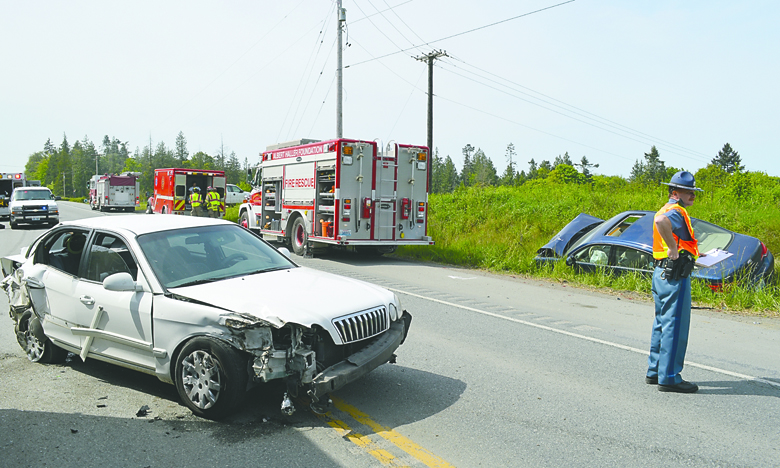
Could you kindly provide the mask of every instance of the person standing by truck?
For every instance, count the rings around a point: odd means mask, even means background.
[[[203,216],[202,207],[203,200],[199,187],[193,185],[192,191],[190,197],[191,211],[191,215],[196,217]]]
[[[206,203],[209,217],[219,218],[221,205],[221,200],[219,194],[214,187],[210,186],[207,188]]]

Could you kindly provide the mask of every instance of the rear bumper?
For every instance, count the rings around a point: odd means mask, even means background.
[[[327,368],[313,379],[312,385],[313,399],[318,399],[328,393],[335,391],[367,374],[372,370],[389,361],[393,357],[395,350],[405,341],[412,318],[408,312],[404,311],[402,319],[392,323],[389,330],[378,338],[374,343],[336,364]]]

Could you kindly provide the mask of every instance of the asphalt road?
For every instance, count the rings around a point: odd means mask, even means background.
[[[198,419],[179,403],[174,387],[147,376],[88,359],[84,364],[76,357],[62,366],[29,363],[16,342],[7,313],[0,317],[0,463],[7,466],[323,466],[327,467],[420,466],[498,467],[557,466],[780,466],[780,321],[732,317],[709,311],[694,311],[684,378],[699,383],[701,390],[692,395],[662,393],[643,381],[653,310],[645,297],[593,293],[561,285],[386,258],[363,258],[341,252],[310,259],[295,258],[300,264],[381,284],[395,291],[414,318],[409,338],[399,350],[397,364],[383,366],[337,393],[329,413],[320,417],[302,409],[290,418],[280,415],[281,388],[265,388],[252,393],[245,411],[222,423]],[[42,230],[0,230],[0,255],[16,253]],[[65,219],[105,215],[78,204],[62,203]],[[147,416],[135,415],[144,404],[151,408]],[[290,300],[309,300],[316,308],[316,298],[299,297]],[[6,311],[7,301],[0,296],[0,308]]]

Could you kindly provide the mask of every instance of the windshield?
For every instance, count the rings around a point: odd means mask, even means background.
[[[139,236],[138,241],[156,276],[166,288],[179,287],[276,270],[294,268],[295,264],[250,232],[238,226],[227,225],[225,226],[209,226],[151,233]]]
[[[32,190],[16,189],[13,193],[14,200],[52,200],[52,193],[48,190]]]

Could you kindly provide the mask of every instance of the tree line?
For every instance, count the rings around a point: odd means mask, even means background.
[[[158,168],[174,167],[221,170],[225,171],[227,183],[240,184],[244,182],[249,164],[246,158],[241,163],[233,150],[228,153],[223,143],[213,156],[201,151],[189,154],[186,137],[180,131],[172,148],[160,140],[155,147],[150,139],[149,144],[130,153],[127,142],[106,135],[98,147],[87,137],[70,145],[66,135],[58,147],[48,139],[43,149],[30,155],[25,166],[26,178],[40,181],[57,195],[73,198],[82,198],[88,196],[88,182],[94,174],[116,174],[126,172],[138,172],[141,192],[153,192],[153,171]],[[508,143],[505,154],[507,166],[500,176],[493,162],[481,149],[468,144],[463,147],[464,166],[459,172],[450,156],[440,157],[437,150],[432,160],[432,193],[449,193],[461,186],[519,186],[534,181],[546,181],[558,183],[592,184],[594,179],[593,169],[600,166],[590,162],[585,155],[575,164],[567,152],[554,158],[537,163],[533,158],[529,161],[527,170],[517,170],[518,156],[513,143]],[[651,184],[667,181],[680,169],[666,166],[656,147],[652,146],[649,152],[633,165],[628,182]],[[727,142],[709,165],[726,174],[741,173],[745,170],[738,153]]]
[[[30,155],[25,166],[25,173],[28,180],[40,180],[42,185],[49,187],[55,195],[71,198],[84,198],[88,196],[88,183],[92,176],[98,174],[119,174],[125,172],[140,172],[139,181],[141,192],[153,192],[153,175],[155,169],[172,167],[219,170],[225,171],[227,183],[238,184],[246,180],[246,171],[249,165],[247,158],[241,163],[233,150],[229,152],[222,143],[214,155],[199,151],[193,154],[188,153],[186,137],[180,131],[172,148],[160,141],[154,147],[151,138],[148,145],[131,153],[128,149],[128,142],[122,141],[114,137],[105,136],[98,147],[88,137],[75,141],[71,146],[65,134],[61,144],[57,146],[48,139],[43,149]]]
[[[555,157],[553,161],[543,160],[538,163],[532,158],[528,163],[528,170],[517,170],[518,157],[514,145],[509,142],[505,154],[507,165],[503,173],[499,175],[493,162],[481,149],[475,149],[470,143],[463,147],[462,152],[464,159],[463,169],[459,172],[449,155],[444,158],[440,157],[437,149],[432,160],[432,193],[449,193],[460,187],[483,186],[519,186],[532,181],[546,180],[559,183],[593,184],[594,176],[591,170],[599,167],[599,164],[592,164],[585,155],[576,164],[567,153]],[[648,185],[667,181],[681,169],[665,165],[656,147],[652,146],[649,152],[645,153],[642,160],[636,160],[627,181]],[[727,142],[709,165],[727,174],[740,173],[744,171],[740,156]]]

